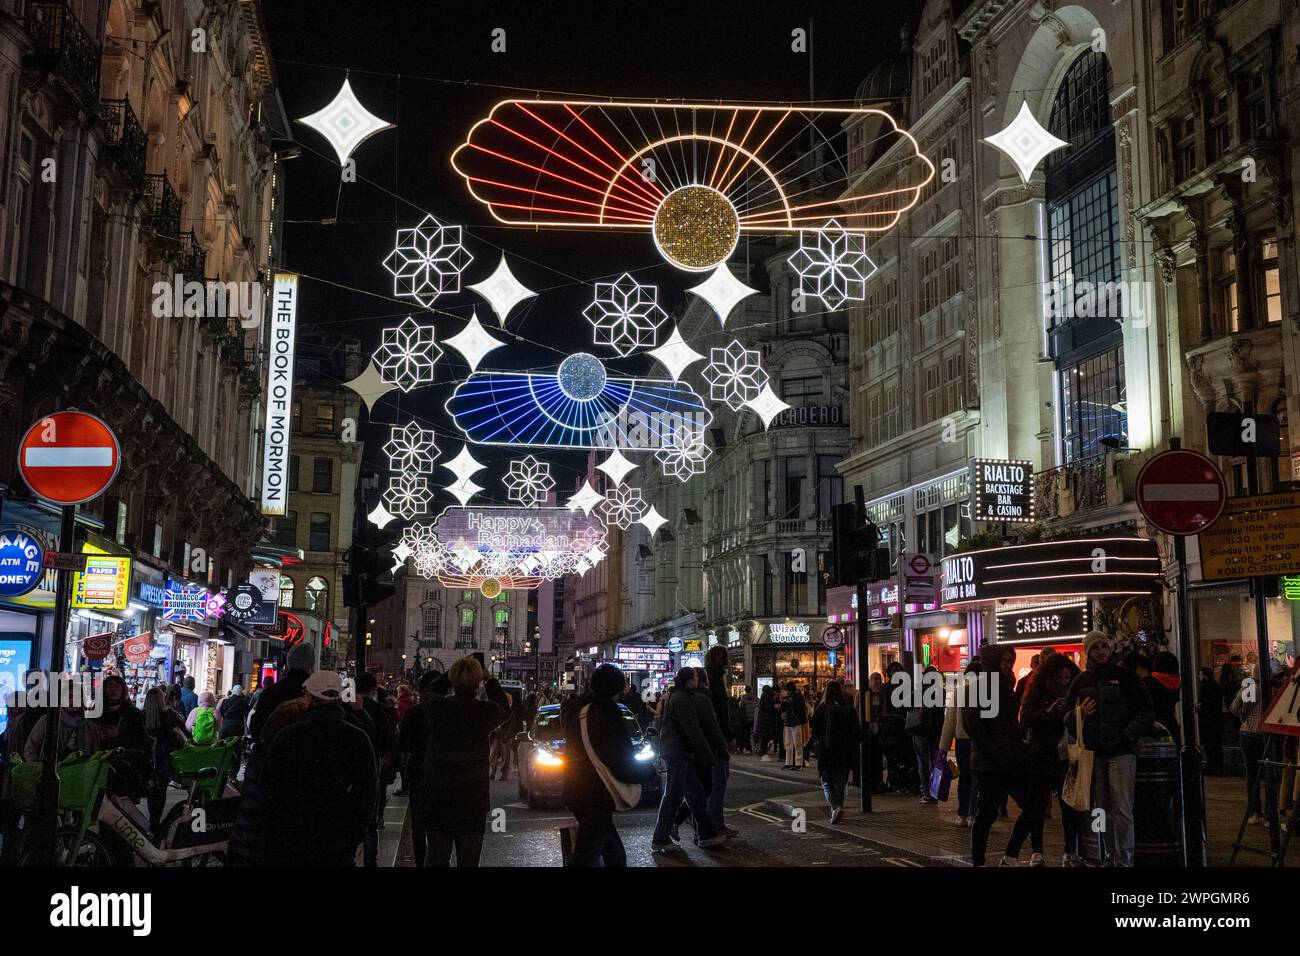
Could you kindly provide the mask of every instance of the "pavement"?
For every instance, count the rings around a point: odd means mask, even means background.
[[[615,817],[631,866],[666,868],[699,867],[841,866],[969,866],[970,829],[955,826],[956,795],[947,803],[923,804],[913,795],[876,795],[870,815],[861,813],[858,788],[850,787],[843,820],[832,826],[814,765],[794,772],[750,755],[734,755],[727,793],[726,823],[741,832],[720,849],[703,850],[693,845],[689,824],[682,827],[682,849],[657,855],[649,849],[658,807],[645,805]],[[561,806],[531,810],[519,799],[514,775],[506,781],[494,780],[491,785],[492,808],[481,863],[484,867],[561,866],[561,830],[574,824],[572,816]],[[1209,776],[1205,781],[1208,814],[1209,864],[1226,866],[1245,805],[1242,778]],[[405,796],[391,798],[386,811],[386,828],[380,833],[380,866],[413,866]],[[1053,817],[1045,829],[1045,855],[1050,866],[1059,865],[1063,852],[1059,822]],[[1012,802],[1012,818],[999,819],[988,842],[992,861],[1005,841],[1018,808]],[[1267,846],[1267,831],[1261,827],[1248,827],[1248,840],[1257,846]],[[1267,865],[1264,856],[1242,855],[1238,866]],[[1288,866],[1300,865],[1299,849],[1289,855]],[[1030,857],[1027,846],[1020,861]]]

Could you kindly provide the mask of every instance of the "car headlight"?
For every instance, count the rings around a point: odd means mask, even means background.
[[[563,766],[563,760],[548,750],[543,750],[535,751],[535,760],[539,765],[551,767]]]
[[[651,761],[655,759],[657,755],[652,746],[646,743],[640,751],[636,753],[635,758],[637,761],[644,762]]]

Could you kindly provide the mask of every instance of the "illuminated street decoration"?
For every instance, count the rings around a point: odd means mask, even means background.
[[[713,309],[724,328],[730,313],[739,302],[758,291],[737,279],[725,262],[717,267],[706,281],[686,290],[705,300]]]
[[[570,498],[566,505],[569,510],[581,509],[585,514],[590,515],[592,508],[603,500],[603,496],[594,490],[589,481],[584,481],[582,488]]]
[[[685,431],[676,437],[672,446],[656,452],[656,458],[661,462],[664,474],[682,481],[705,472],[706,463],[712,452],[705,442],[703,432]]]
[[[477,372],[457,387],[444,406],[457,426],[474,444],[553,448],[655,450],[679,427],[705,428],[713,419],[704,401],[688,384],[653,379],[608,377],[599,393],[589,400],[577,400],[565,393],[557,373],[492,372]]]
[[[321,110],[297,121],[319,132],[335,150],[340,164],[346,164],[357,147],[370,136],[385,129],[394,128],[394,124],[381,119],[368,111],[359,101],[352,90],[349,80],[345,78],[342,87],[331,102]]]
[[[703,371],[703,376],[710,386],[710,396],[712,400],[726,403],[733,411],[737,411],[750,401],[759,397],[762,390],[769,382],[768,374],[760,367],[758,350],[747,350],[737,339],[724,348],[711,348],[710,363]]]
[[[467,445],[463,445],[461,450],[455,458],[448,462],[444,462],[442,467],[447,468],[461,481],[466,480],[487,466],[477,461],[471,454]]]
[[[383,448],[388,457],[390,470],[397,472],[416,473],[429,473],[433,471],[435,461],[440,453],[435,443],[435,431],[423,429],[415,422],[411,421],[401,426],[391,426],[390,438]]]
[[[596,467],[607,475],[615,485],[623,484],[628,474],[639,466],[622,455],[616,448],[610,456]]]
[[[486,280],[466,286],[485,298],[498,318],[500,325],[504,327],[508,315],[515,306],[537,294],[522,284],[513,274],[508,265],[503,253],[498,266]]]
[[[397,519],[397,516],[388,511],[382,500],[368,513],[367,518],[371,523],[382,529],[388,524]]]
[[[934,174],[933,164],[919,152],[916,141],[885,112],[871,108],[810,108],[713,103],[677,104],[638,101],[526,100],[503,100],[474,125],[452,156],[452,167],[463,177],[470,192],[500,222],[518,226],[622,230],[648,232],[666,261],[687,271],[712,271],[728,259],[742,234],[793,234],[837,218],[849,231],[866,234],[888,230],[913,206]],[[810,133],[857,124],[871,126],[876,147],[896,157],[897,180],[880,192],[862,192],[847,181],[847,173],[824,167],[824,190],[808,191],[785,156],[793,150],[806,151]]]
[[[1066,141],[1057,138],[1040,124],[1025,100],[1017,115],[1003,130],[989,137],[985,137],[985,141],[999,150],[1012,160],[1023,182],[1027,184],[1038,166],[1049,154],[1070,144]]]
[[[673,381],[678,381],[686,369],[693,363],[704,360],[705,356],[691,348],[682,337],[679,328],[675,326],[672,333],[664,345],[647,352],[663,365],[670,375]]]
[[[375,361],[383,380],[392,384],[406,392],[417,386],[431,383],[434,379],[434,366],[444,353],[436,343],[433,325],[423,326],[408,316],[395,328],[385,329],[381,335],[381,344],[375,355]]]
[[[472,372],[476,370],[483,358],[493,350],[504,346],[506,344],[492,337],[483,329],[475,311],[463,330],[455,336],[444,339],[444,344],[453,348],[465,358]]]
[[[425,576],[468,575],[500,578],[505,588],[512,587],[505,581],[520,578],[550,579],[573,573],[579,561],[603,558],[606,549],[605,528],[599,520],[564,509],[544,506],[539,508],[499,507],[466,508],[452,506],[434,522],[435,543],[419,545],[416,556],[417,572]]]
[[[427,215],[417,226],[397,230],[395,246],[382,264],[394,276],[394,295],[413,299],[427,309],[441,295],[460,291],[460,275],[473,259],[462,243],[462,230],[460,226],[444,225],[431,215]]]
[[[768,381],[757,396],[744,403],[762,419],[765,429],[769,428],[772,421],[784,411],[792,407],[777,396]]]
[[[598,358],[588,353],[576,353],[565,358],[561,363],[557,371],[557,383],[565,396],[577,402],[587,402],[597,397],[605,387],[607,375],[603,365]]]
[[[349,388],[359,395],[366,405],[368,410],[372,412],[376,402],[384,395],[398,387],[394,384],[384,380],[372,357],[364,371],[354,379],[344,382],[344,386]]]
[[[495,577],[488,577],[479,586],[480,593],[486,598],[495,599],[502,593],[502,584],[500,579]]]
[[[650,505],[644,500],[641,489],[619,486],[610,491],[599,508],[602,517],[607,524],[616,526],[623,530],[627,530],[647,512]]]
[[[582,312],[594,328],[595,344],[608,346],[623,358],[637,350],[657,344],[658,330],[668,316],[657,302],[657,287],[640,284],[627,272],[613,282],[596,282],[593,302]]]
[[[861,301],[866,297],[865,285],[868,278],[877,270],[867,254],[865,236],[845,231],[835,220],[831,220],[824,229],[800,231],[799,248],[786,260],[800,279],[798,289],[803,295],[819,299],[828,309],[837,310],[848,300]]]
[[[382,503],[393,514],[406,520],[427,512],[432,496],[424,476],[399,474],[392,477],[382,497]]]
[[[450,485],[446,486],[446,490],[458,499],[461,505],[467,504],[477,493],[482,491],[483,487],[468,479],[461,479]]]
[[[510,461],[504,480],[510,499],[530,508],[538,505],[549,491],[555,486],[549,463],[538,461],[534,456],[530,455],[522,459]]]
[[[637,520],[637,523],[642,524],[648,531],[652,538],[662,525],[667,523],[667,519],[662,516],[652,504]]]

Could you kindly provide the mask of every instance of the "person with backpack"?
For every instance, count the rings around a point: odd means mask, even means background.
[[[857,714],[851,701],[845,696],[840,682],[832,681],[826,687],[824,696],[811,718],[812,733],[816,743],[819,775],[825,797],[831,808],[831,824],[837,824],[842,817],[849,775],[857,758],[860,732]]]
[[[219,739],[224,740],[244,734],[245,725],[250,709],[249,699],[243,692],[242,685],[234,684],[231,689],[229,696],[218,706],[218,714],[220,721],[220,728]]]
[[[786,684],[779,709],[784,729],[785,760],[784,769],[802,769],[804,765],[802,759],[804,741],[803,728],[808,719],[806,703],[796,684],[791,681]]]
[[[185,725],[195,745],[210,745],[216,742],[220,729],[220,717],[215,708],[215,694],[205,690],[198,698],[198,704],[190,713]]]

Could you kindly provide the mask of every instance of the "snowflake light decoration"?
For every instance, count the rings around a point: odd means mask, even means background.
[[[611,490],[600,507],[601,516],[607,525],[614,525],[623,530],[627,530],[647,512],[649,505],[644,499],[640,489],[618,486]]]
[[[536,507],[549,491],[554,488],[555,483],[552,476],[549,463],[538,461],[534,456],[530,455],[522,459],[510,461],[504,480],[510,498],[527,507]]]
[[[433,326],[421,326],[408,315],[397,327],[384,330],[381,337],[381,344],[373,358],[383,380],[396,386],[404,392],[408,392],[416,386],[431,383],[434,378],[434,366],[443,354],[441,348],[436,344]]]
[[[838,309],[848,300],[860,301],[866,298],[865,284],[877,268],[866,254],[866,237],[845,231],[836,220],[831,220],[823,229],[800,231],[799,248],[786,260],[800,278],[799,291],[806,296],[817,298],[829,309]]]
[[[986,142],[998,149],[1011,159],[1024,183],[1028,183],[1037,166],[1051,153],[1070,144],[1053,135],[1039,123],[1026,100],[1016,117],[1000,132],[985,138]]]
[[[423,429],[412,420],[402,426],[392,426],[389,441],[385,444],[383,449],[388,456],[390,471],[399,472],[425,474],[433,471],[435,461],[440,453],[435,443],[435,431]]]
[[[341,164],[346,164],[354,150],[371,135],[395,126],[371,113],[362,106],[352,90],[347,78],[331,103],[321,110],[297,121],[322,134],[334,149]]]
[[[705,442],[702,430],[688,430],[689,434],[675,435],[671,446],[656,452],[656,458],[661,462],[664,474],[684,482],[696,475],[703,474],[706,469],[706,463],[712,452]]]
[[[382,264],[394,276],[394,294],[399,297],[412,298],[426,309],[442,294],[460,292],[460,275],[473,259],[463,245],[461,227],[442,224],[431,215],[427,215],[416,227],[397,230],[395,247]]]
[[[638,349],[653,346],[657,343],[658,330],[668,316],[657,302],[657,287],[640,284],[627,272],[614,282],[596,282],[595,299],[582,313],[593,326],[595,344],[609,345],[620,357],[626,357]]]
[[[734,340],[724,348],[711,348],[710,363],[701,374],[709,384],[711,400],[724,402],[734,411],[738,411],[748,402],[757,397],[769,382],[768,373],[759,365],[759,351],[745,349],[741,342]]]
[[[392,477],[389,484],[382,497],[382,502],[391,513],[408,520],[426,512],[433,497],[423,476],[398,474]]]
[[[488,302],[503,328],[511,310],[518,304],[538,294],[525,286],[514,276],[503,254],[495,271],[486,279],[478,283],[470,284],[468,288],[474,290]]]

